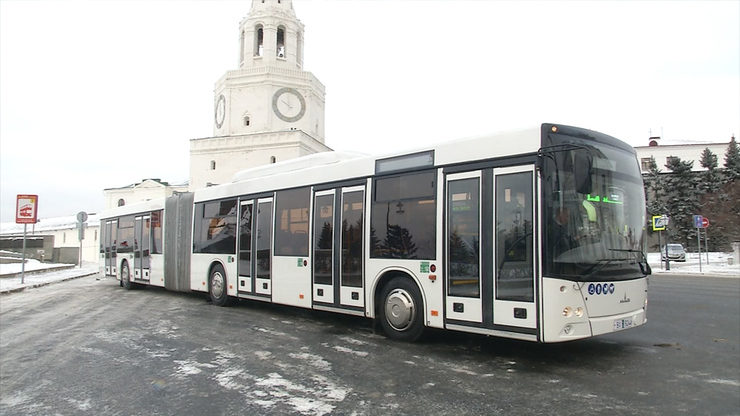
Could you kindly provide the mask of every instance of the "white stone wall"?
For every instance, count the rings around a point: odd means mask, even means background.
[[[175,186],[169,185],[166,186],[161,183],[151,180],[145,180],[140,183],[129,187],[113,188],[104,190],[105,209],[117,207],[120,199],[124,199],[125,205],[129,205],[149,200],[162,199],[170,196],[175,192],[184,192],[188,189],[187,185],[179,185]]]
[[[306,135],[301,131],[289,131],[291,130],[259,134],[239,136],[231,136],[191,140],[190,161],[191,174],[190,183],[190,190],[203,188],[209,184],[221,184],[231,182],[235,173],[248,168],[270,164],[273,156],[276,162],[325,151],[331,151],[328,147]],[[215,169],[211,169],[211,162],[215,162]]]
[[[694,161],[693,166],[693,171],[704,171],[700,164],[701,156],[705,148],[707,148],[718,157],[718,167],[723,167],[725,155],[729,142],[727,143],[695,144],[669,145],[649,146],[634,147],[643,173],[647,172],[644,168],[642,160],[646,158],[654,157],[658,168],[663,172],[670,172],[665,166],[669,157],[678,157],[683,161]]]

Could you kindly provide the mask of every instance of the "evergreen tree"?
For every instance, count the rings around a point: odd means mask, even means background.
[[[717,155],[713,154],[708,147],[702,153],[700,161],[700,165],[706,169],[700,176],[699,181],[699,189],[705,193],[713,193],[718,190],[722,183],[720,173],[717,169],[718,163],[718,159]]]
[[[647,210],[650,215],[662,215],[667,214],[667,209],[665,199],[667,192],[665,188],[665,179],[657,165],[655,159],[651,156],[649,164],[648,172],[644,177],[645,195],[647,203]]]
[[[734,136],[732,137],[725,155],[725,161],[724,165],[725,169],[725,181],[728,182],[736,180],[740,177],[740,148],[737,143]]]
[[[671,194],[666,198],[666,205],[671,221],[668,230],[669,235],[673,241],[680,242],[687,248],[691,240],[696,238],[696,230],[693,223],[693,215],[698,214],[698,195],[696,184],[696,176],[692,173],[693,161],[682,161],[677,157],[671,157],[665,166],[673,173],[667,176],[666,187],[671,190]]]
[[[740,180],[735,180],[722,185],[718,192],[708,193],[704,194],[701,199],[702,213],[706,218],[710,219],[710,226],[708,230],[709,242],[709,251],[727,251],[731,249],[730,243],[734,241],[740,241],[740,204],[736,203],[740,200]]]

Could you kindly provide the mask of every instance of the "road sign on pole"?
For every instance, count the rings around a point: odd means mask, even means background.
[[[35,224],[37,221],[38,195],[30,195],[23,194],[17,195],[16,214],[16,223],[21,224]]]
[[[668,223],[668,217],[665,215],[661,215],[659,216],[653,216],[652,219],[652,223],[653,231],[660,231],[665,230],[666,227]]]
[[[708,218],[704,217],[702,217],[702,224],[701,228],[708,228],[709,226],[709,222]]]
[[[26,242],[27,224],[35,224],[37,221],[38,195],[33,195],[22,194],[17,195],[16,208],[16,223],[20,224],[24,224],[23,238],[22,255],[21,278],[21,284],[24,284],[26,255]]]
[[[694,215],[693,218],[694,227],[697,228],[702,228],[703,220],[703,216],[701,215]]]
[[[83,251],[82,241],[85,237],[84,238],[86,224],[85,223],[88,218],[88,213],[82,211],[77,214],[78,225],[77,223],[78,229],[78,239],[80,243],[79,253],[78,254],[78,258],[79,262],[78,262],[80,269],[82,266],[82,249]]]

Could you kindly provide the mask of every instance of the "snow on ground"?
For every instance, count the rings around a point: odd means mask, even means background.
[[[99,267],[97,263],[83,263],[82,267],[75,267],[62,270],[52,270],[45,272],[29,274],[25,274],[23,283],[21,283],[21,276],[0,277],[0,293],[3,293],[19,289],[44,285],[99,273]],[[70,265],[47,263],[43,263],[33,260],[29,260],[26,265],[26,270],[36,270]],[[0,264],[0,274],[13,273],[20,273],[21,266],[20,263]]]
[[[732,253],[702,253],[701,258],[701,267],[698,253],[687,253],[687,257],[686,262],[670,261],[670,272],[665,269],[665,262],[660,262],[660,253],[648,253],[648,261],[652,269],[653,274],[663,274],[667,273],[682,274],[699,274],[724,277],[736,277],[740,278],[740,264],[733,262],[735,264],[729,264],[732,259]]]
[[[74,266],[69,264],[43,263],[37,260],[33,259],[26,259],[25,272],[41,270],[46,269],[51,269],[63,267],[68,266]],[[21,273],[22,267],[21,259],[17,257],[17,262],[10,263],[4,264],[0,264],[0,276],[8,274]],[[4,259],[1,255],[0,259]]]

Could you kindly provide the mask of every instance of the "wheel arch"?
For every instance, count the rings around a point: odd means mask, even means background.
[[[210,293],[210,278],[211,274],[216,266],[220,266],[223,271],[225,282],[227,285],[229,280],[228,277],[227,269],[226,265],[222,261],[218,259],[213,259],[208,268],[206,279],[208,286],[208,290]]]
[[[422,305],[421,304],[422,312],[424,317],[423,322],[426,327],[426,315],[427,301],[425,292],[422,290],[422,286],[417,276],[408,269],[400,267],[389,267],[379,272],[371,292],[372,297],[370,300],[370,305],[372,305],[372,314],[371,318],[377,318],[379,314],[380,302],[379,297],[383,287],[396,277],[401,277],[407,279],[415,284],[421,295]]]

